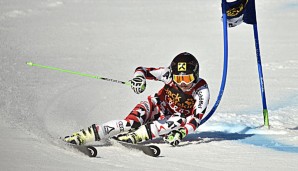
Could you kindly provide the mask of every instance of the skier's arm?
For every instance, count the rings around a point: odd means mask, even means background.
[[[193,110],[193,115],[187,117],[187,122],[185,126],[186,132],[188,134],[194,132],[199,126],[202,118],[206,111],[210,96],[209,90],[207,84],[205,84],[205,85],[201,87],[195,92],[194,97],[196,101]]]
[[[152,67],[137,67],[134,74],[134,77],[141,76],[149,80],[155,80],[160,81],[167,82],[171,80],[170,76],[170,72],[169,68],[165,67],[154,68]]]

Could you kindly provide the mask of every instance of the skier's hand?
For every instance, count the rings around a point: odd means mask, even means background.
[[[181,128],[178,130],[174,130],[172,131],[164,137],[164,141],[175,147],[176,146],[179,144],[182,139],[186,136],[186,132],[185,128]]]
[[[131,87],[136,94],[140,94],[141,93],[145,90],[146,86],[146,78],[145,80],[144,76],[138,76],[134,77],[131,81]]]

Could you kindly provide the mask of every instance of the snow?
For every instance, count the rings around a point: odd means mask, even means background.
[[[298,83],[297,79],[298,63],[297,57],[298,37],[297,26],[298,0],[278,1],[256,1],[260,44],[266,93],[271,129],[260,127],[263,123],[262,108],[254,45],[252,26],[244,24],[229,30],[229,63],[227,83],[223,98],[214,116],[194,133],[186,137],[179,147],[174,148],[157,140],[152,142],[162,149],[161,157],[153,158],[136,151],[132,151],[116,146],[103,147],[99,149],[99,158],[88,158],[73,150],[68,149],[59,143],[59,138],[91,125],[125,117],[138,102],[161,88],[163,84],[156,82],[148,82],[146,91],[140,95],[134,94],[128,86],[29,66],[25,63],[31,61],[36,63],[125,81],[131,79],[134,69],[138,66],[167,66],[175,55],[184,51],[194,54],[200,62],[200,75],[208,82],[211,92],[209,111],[216,100],[221,81],[223,57],[223,42],[220,1],[210,0],[169,1],[119,0],[48,0],[44,1],[34,0],[0,0],[0,57],[1,61],[0,68],[0,170],[158,170],[297,170],[298,162]]]

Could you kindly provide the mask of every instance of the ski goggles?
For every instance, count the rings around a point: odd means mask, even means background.
[[[195,79],[194,75],[192,74],[188,74],[190,75],[173,75],[173,81],[178,84],[179,84],[183,83],[188,84],[192,83]]]

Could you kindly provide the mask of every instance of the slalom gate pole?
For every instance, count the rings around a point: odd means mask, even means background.
[[[201,121],[200,125],[204,124],[214,113],[216,110],[220,102],[224,92],[226,81],[228,65],[228,38],[227,23],[226,6],[226,0],[222,0],[222,8],[223,24],[224,42],[224,64],[223,69],[222,80],[219,93],[216,101],[214,105],[210,111]]]
[[[253,24],[254,35],[255,43],[256,53],[258,69],[259,77],[260,87],[262,99],[263,108],[264,126],[267,126],[269,130],[270,127],[269,122],[268,110],[267,107],[265,92],[264,81],[262,67],[260,51],[259,42],[258,33],[257,24]]]
[[[99,76],[88,74],[78,72],[74,71],[67,70],[53,67],[49,66],[42,65],[30,62],[26,62],[27,65],[32,66],[33,66],[46,69],[54,70],[62,72],[67,73],[78,75],[91,78],[104,80],[107,81],[118,83],[120,84],[131,85],[129,81],[126,82],[112,79]]]

